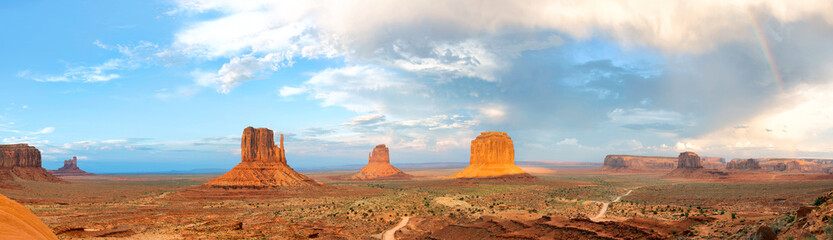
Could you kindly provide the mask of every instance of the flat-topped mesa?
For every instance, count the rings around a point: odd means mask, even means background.
[[[601,169],[618,170],[630,169],[635,170],[645,170],[668,169],[672,169],[676,167],[677,163],[677,158],[673,157],[638,156],[628,155],[607,155],[604,160],[604,164]]]
[[[820,164],[815,161],[809,161],[800,159],[782,158],[766,158],[762,159],[757,159],[761,168],[768,171],[776,171],[797,172],[820,173],[825,172],[825,166]]]
[[[15,167],[41,167],[41,154],[39,150],[33,146],[24,143],[18,144],[0,145],[0,167],[6,168]]]
[[[726,169],[739,170],[757,170],[761,169],[760,165],[758,163],[755,159],[748,159],[744,160],[738,159],[734,159],[727,163],[726,168]]]
[[[96,174],[89,173],[82,170],[77,166],[77,157],[73,156],[70,160],[64,160],[64,166],[56,170],[50,170],[49,172],[54,175],[59,177],[68,176],[79,176],[94,175]]]
[[[16,188],[20,186],[15,183],[16,179],[20,179],[33,181],[56,182],[65,182],[51,174],[41,167],[41,154],[39,150],[33,146],[29,146],[27,143],[18,144],[0,145],[0,187],[7,187]]]
[[[703,168],[702,161],[702,160],[696,153],[692,152],[682,152],[678,157],[678,163],[677,168],[683,168],[692,169]]]
[[[470,165],[461,171],[451,176],[454,178],[491,178],[507,176],[518,176],[526,178],[531,178],[533,177],[521,169],[514,164],[514,148],[512,140],[505,132],[488,131],[490,132],[483,132],[471,142],[471,146]]]
[[[349,177],[352,180],[387,180],[406,179],[410,179],[412,176],[405,173],[390,164],[389,149],[383,143],[375,147],[369,154],[369,160],[367,165],[362,168],[359,172]]]
[[[283,145],[283,135],[281,135],[280,148],[274,144],[274,136],[272,130],[265,128],[258,128],[248,127],[244,130],[241,142],[241,155],[242,161],[228,172],[214,179],[203,185],[204,187],[221,188],[251,188],[255,189],[281,187],[318,186],[323,185],[295,171],[287,165]]]

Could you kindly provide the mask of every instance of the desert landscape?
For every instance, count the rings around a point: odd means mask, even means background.
[[[822,172],[770,171],[761,168],[757,160],[733,161],[721,170],[704,168],[705,159],[692,152],[681,153],[677,158],[639,157],[608,157],[601,168],[551,168],[548,173],[529,174],[514,165],[514,151],[512,141],[505,132],[485,132],[472,141],[471,166],[452,174],[457,169],[435,169],[408,171],[391,171],[388,148],[381,144],[372,151],[369,164],[356,175],[345,175],[335,172],[298,173],[288,166],[284,147],[275,144],[273,132],[269,128],[245,128],[241,140],[242,162],[223,175],[109,175],[89,174],[61,175],[67,180],[59,180],[38,166],[39,150],[23,145],[3,145],[3,168],[7,173],[0,193],[28,208],[32,213],[6,212],[3,223],[15,225],[7,219],[19,217],[40,230],[32,232],[2,234],[40,238],[75,239],[95,238],[134,239],[252,239],[542,239],[728,239],[833,237],[829,216],[833,203],[833,175]],[[667,164],[658,161],[673,162],[674,169],[663,172],[656,168]],[[62,169],[73,168],[77,173],[76,159],[70,159]],[[381,174],[382,179],[365,178]],[[33,215],[42,221],[33,223]]]
[[[166,239],[526,240],[641,239],[833,240],[833,0],[733,0],[711,1],[669,0],[498,1],[476,0],[184,0],[112,1],[0,0],[0,167],[0,240],[65,239]]]

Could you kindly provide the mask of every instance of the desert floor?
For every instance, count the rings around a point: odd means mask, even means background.
[[[706,216],[716,219],[706,224],[691,226],[685,238],[732,238],[759,222],[772,222],[803,206],[811,204],[817,197],[833,190],[833,178],[819,178],[805,181],[800,174],[777,174],[749,180],[732,182],[683,180],[662,178],[663,173],[610,173],[593,170],[559,169],[532,172],[539,180],[523,182],[481,182],[444,179],[454,173],[456,169],[408,171],[418,178],[407,181],[333,181],[331,177],[346,172],[319,172],[306,174],[332,187],[322,190],[295,190],[290,193],[277,190],[249,191],[230,191],[215,197],[185,190],[206,182],[217,175],[101,175],[89,177],[69,178],[70,184],[22,182],[24,188],[15,190],[0,189],[0,193],[25,205],[46,223],[62,239],[105,237],[123,239],[302,239],[313,238],[378,239],[386,229],[393,228],[404,217],[410,217],[408,224],[395,234],[399,238],[421,238],[444,225],[473,221],[490,216],[505,219],[531,220],[547,216],[558,216],[572,218],[592,218],[596,221],[623,221],[629,218],[640,218],[661,221],[681,220],[691,216]],[[604,205],[608,205],[603,217],[597,218]]]

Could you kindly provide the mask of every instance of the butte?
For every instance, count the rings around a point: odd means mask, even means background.
[[[0,187],[17,188],[21,187],[16,182],[23,180],[49,182],[66,183],[66,182],[54,176],[41,167],[41,152],[36,148],[25,144],[18,144],[0,145]]]
[[[50,170],[49,172],[54,175],[59,177],[70,176],[85,176],[94,175],[96,174],[86,172],[80,169],[77,165],[77,157],[73,156],[72,159],[64,160],[64,166],[56,170]]]
[[[665,175],[665,177],[678,178],[708,179],[727,179],[729,174],[725,172],[714,169],[704,169],[702,158],[693,152],[684,152],[679,154],[678,159],[678,163],[676,169]]]
[[[483,132],[471,142],[470,165],[452,176],[452,178],[465,179],[535,179],[530,175],[514,164],[514,148],[512,140],[505,132],[490,131],[488,132]]]
[[[369,162],[360,171],[349,178],[351,180],[403,180],[410,179],[412,176],[405,173],[390,164],[389,152],[389,148],[384,145],[386,144],[379,144],[369,154]]]
[[[280,144],[280,148],[274,144],[274,136],[273,131],[266,128],[259,128],[247,127],[242,134],[241,148],[242,162],[237,165],[228,172],[202,185],[202,187],[214,188],[237,189],[255,189],[289,187],[321,186],[323,185],[306,176],[295,171],[287,165],[283,143],[283,136],[281,133]]]

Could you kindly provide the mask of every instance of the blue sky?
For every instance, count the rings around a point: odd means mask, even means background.
[[[520,3],[505,2],[485,4],[479,1],[436,2],[342,1],[170,1],[3,1],[0,5],[2,28],[0,68],[0,138],[4,144],[25,142],[41,148],[46,169],[59,168],[62,160],[79,155],[81,167],[93,172],[141,172],[233,167],[239,160],[239,137],[245,126],[267,127],[287,135],[287,154],[291,165],[300,168],[362,164],[373,145],[384,143],[391,147],[392,162],[468,162],[469,141],[481,131],[506,131],[514,140],[518,161],[601,161],[606,154],[621,153],[675,156],[681,150],[722,157],[833,157],[833,55],[833,5],[825,0],[789,4],[776,0],[745,3],[666,1],[643,5],[617,1],[601,1],[572,4],[560,1]]]

